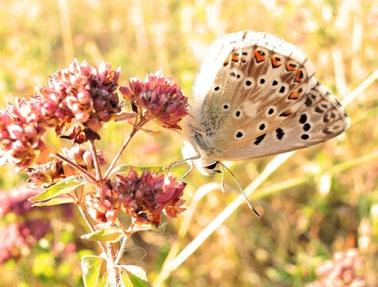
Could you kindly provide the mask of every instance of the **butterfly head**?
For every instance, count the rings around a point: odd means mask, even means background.
[[[201,174],[206,176],[217,173],[220,173],[220,170],[218,169],[220,162],[210,157],[201,149],[199,147],[196,143],[197,142],[189,141],[185,141],[184,144],[182,151],[184,158],[191,159],[189,163],[195,167]]]

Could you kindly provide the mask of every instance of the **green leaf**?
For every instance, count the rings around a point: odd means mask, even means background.
[[[134,265],[120,265],[119,267],[128,272],[128,278],[132,283],[131,287],[132,286],[137,287],[147,287],[151,285],[149,285],[146,273],[144,269],[138,266]],[[125,284],[126,286],[127,287],[129,286]]]
[[[107,286],[108,278],[106,273],[105,275],[101,276],[98,281],[97,286],[98,287],[107,287],[108,285]]]
[[[130,278],[126,272],[122,272],[121,277],[122,282],[124,287],[133,287],[133,284]]]
[[[162,167],[156,166],[146,167],[136,166],[125,164],[124,165],[120,165],[113,169],[112,174],[124,173],[129,171],[131,169],[135,170],[136,172],[141,173],[144,171],[149,171],[154,173],[158,173],[164,170],[164,168]]]
[[[82,257],[81,262],[82,276],[84,284],[85,287],[96,287],[99,279],[100,271],[102,266],[103,260],[100,256],[89,255],[87,256]]]
[[[124,234],[123,230],[119,228],[114,227],[110,227],[106,229],[101,229],[81,236],[82,239],[105,242],[117,242]]]
[[[75,201],[73,198],[69,197],[58,197],[47,201],[38,202],[31,205],[34,207],[37,206],[48,206],[64,204],[70,203],[74,203]]]
[[[61,195],[67,194],[73,191],[84,184],[84,182],[81,182],[77,180],[76,176],[71,176],[66,178],[47,188],[37,195],[30,198],[29,201],[33,203],[36,202],[48,200],[57,197]]]

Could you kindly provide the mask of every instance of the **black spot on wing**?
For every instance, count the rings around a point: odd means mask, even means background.
[[[264,139],[266,135],[267,134],[264,134],[260,136],[255,139],[254,143],[255,145],[259,145]]]

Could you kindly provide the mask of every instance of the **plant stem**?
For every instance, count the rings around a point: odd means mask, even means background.
[[[127,236],[123,236],[122,239],[122,241],[115,260],[115,265],[118,265],[126,249],[126,244],[128,240],[128,237]]]
[[[104,243],[97,241],[98,244],[102,250],[107,256],[107,268],[109,276],[109,280],[110,286],[115,287],[117,287],[120,280],[120,276],[119,271],[116,267],[116,265],[114,259],[115,256],[113,248],[113,244],[109,243],[105,245]],[[79,204],[78,207],[81,214],[89,228],[92,232],[96,230],[89,218],[88,215],[82,205]]]
[[[56,153],[55,156],[60,159],[64,161],[72,167],[80,172],[85,176],[91,181],[94,183],[96,182],[96,178],[90,173],[86,170],[70,160],[62,155],[58,153]]]
[[[77,204],[78,208],[84,220],[92,233],[93,232],[96,230],[92,223],[91,222],[88,215],[86,211],[81,204]],[[104,253],[106,249],[106,248],[104,244],[102,242],[98,242],[99,247],[101,248]]]
[[[93,160],[96,173],[96,177],[98,181],[101,181],[102,179],[102,175],[98,156],[95,145],[94,140],[89,140],[90,148]]]
[[[106,181],[110,175],[115,166],[120,158],[122,154],[135,134],[135,133],[149,120],[145,118],[141,118],[139,123],[135,123],[133,126],[133,128],[129,135],[125,140],[123,143],[121,148],[116,155],[108,168],[105,174],[104,179]]]
[[[108,278],[111,287],[116,287],[120,284],[118,284],[120,281],[120,275],[119,271],[116,267],[116,265],[114,259],[115,256],[113,248],[113,244],[110,243],[106,244],[106,251],[108,260],[107,261],[107,269],[109,277]]]

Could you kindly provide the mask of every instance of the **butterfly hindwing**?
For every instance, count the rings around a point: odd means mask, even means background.
[[[253,139],[246,145],[240,148],[224,150],[214,156],[223,160],[239,160],[276,154],[302,148],[325,141],[338,135],[344,131],[348,125],[348,119],[340,104],[332,97],[330,97],[328,92],[322,85],[318,84],[309,91],[306,95],[306,99],[313,98],[315,94],[318,99],[310,104],[311,100],[306,100],[307,104],[300,107],[297,112],[288,118],[283,124],[271,131],[263,134]]]
[[[346,127],[346,116],[341,106],[314,77],[314,68],[304,55],[294,46],[274,36],[263,33],[251,32],[242,32],[233,34],[218,41],[210,51],[199,76],[205,77],[204,70],[208,76],[206,86],[200,84],[195,91],[200,91],[201,95],[196,94],[197,98],[197,127],[203,132],[204,140],[213,148],[212,153],[214,158],[221,160],[243,159],[278,153],[301,148],[321,142],[340,134]],[[208,66],[210,59],[213,59],[213,66]]]

